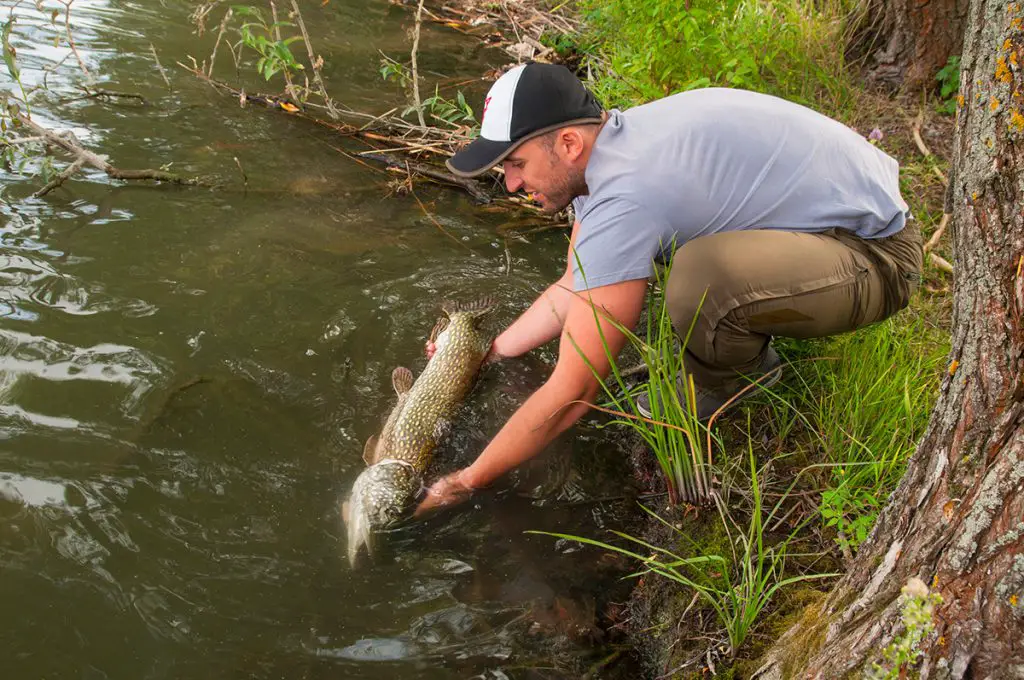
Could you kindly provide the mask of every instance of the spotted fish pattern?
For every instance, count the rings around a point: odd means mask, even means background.
[[[368,553],[372,555],[374,533],[399,521],[409,509],[423,488],[423,474],[436,448],[447,433],[455,411],[469,390],[490,347],[490,339],[478,330],[478,319],[494,306],[490,299],[468,304],[446,303],[443,307],[446,317],[439,321],[431,336],[437,350],[415,382],[410,370],[401,366],[392,372],[392,382],[398,399],[379,436],[372,437],[367,441],[363,457],[368,466],[355,481],[345,514],[348,532],[348,555],[351,565],[355,564],[360,549],[365,545]]]

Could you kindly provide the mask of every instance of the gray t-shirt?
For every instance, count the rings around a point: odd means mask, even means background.
[[[732,230],[769,229],[810,232],[842,227],[864,238],[886,237],[904,228],[908,207],[899,194],[897,162],[844,125],[807,108],[775,97],[742,90],[710,88],[681,93],[625,111],[612,110],[597,139],[585,172],[589,195],[574,199],[575,214],[581,225],[575,246],[574,288],[580,290],[653,275],[654,261],[694,237]]]

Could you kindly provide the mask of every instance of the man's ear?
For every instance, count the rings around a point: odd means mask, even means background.
[[[556,143],[558,149],[566,160],[570,162],[574,162],[582,155],[585,148],[585,139],[580,129],[576,127],[567,127],[559,131]]]

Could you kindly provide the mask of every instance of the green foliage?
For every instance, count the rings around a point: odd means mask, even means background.
[[[948,342],[944,333],[928,325],[924,318],[905,313],[857,332],[803,344],[818,358],[793,369],[805,388],[794,406],[808,417],[815,430],[824,463],[829,463],[831,472],[821,499],[821,514],[825,525],[836,529],[841,547],[855,549],[867,536],[880,509],[903,474],[906,463],[924,432],[935,397]]]
[[[396,81],[404,88],[411,85],[412,78],[410,69],[397,61],[387,56],[382,54],[379,71],[383,80],[388,81]]]
[[[11,42],[11,36],[16,18],[12,14],[7,22],[0,23],[0,48],[6,68],[11,78],[18,85],[27,113],[30,117],[29,99],[21,79],[20,70],[17,63],[17,53]],[[5,97],[3,109],[0,113],[0,120],[6,116],[8,106],[16,106],[16,104],[7,102]]]
[[[468,125],[475,130],[478,127],[473,110],[467,101],[462,91],[458,91],[455,101],[441,97],[436,87],[434,95],[422,102],[423,106],[430,115],[434,119],[456,128]],[[410,107],[402,114],[405,115],[414,110],[414,107]]]
[[[940,70],[936,76],[939,86],[940,103],[936,107],[939,112],[951,115],[955,114],[956,110],[959,91],[960,71],[960,55],[954,55],[949,57],[947,64]]]
[[[943,598],[937,593],[930,593],[926,585],[918,579],[912,578],[902,589],[899,601],[903,631],[882,651],[882,663],[873,662],[870,668],[865,669],[864,677],[868,680],[895,680],[904,676],[908,667],[914,665],[923,653],[920,647],[921,643],[935,631],[934,616],[934,608],[943,602]]]
[[[807,104],[827,102],[833,109],[846,104],[852,96],[841,50],[837,50],[854,4],[851,0],[826,0],[817,3],[804,0],[694,0],[684,5],[676,0],[583,0],[587,36],[585,43],[602,45],[596,49],[598,59],[590,61],[600,75],[592,85],[607,106],[622,106],[644,102],[677,92],[708,86],[738,87],[775,94]]]
[[[268,24],[258,8],[241,5],[236,5],[231,8],[234,13],[254,19],[242,24],[239,28],[240,39],[234,47],[246,46],[260,55],[256,65],[257,72],[268,82],[275,74],[285,72],[289,73],[305,69],[303,65],[296,60],[288,46],[295,41],[302,40],[301,35],[278,40],[273,37],[282,27],[294,27],[293,23],[280,21]]]
[[[731,555],[703,555],[687,558],[624,533],[613,531],[616,536],[651,552],[641,554],[631,549],[588,538],[558,533],[547,534],[627,555],[641,562],[645,568],[633,577],[651,573],[660,575],[695,591],[698,596],[714,610],[728,637],[731,654],[735,655],[759,617],[780,589],[798,582],[830,577],[838,574],[812,574],[784,577],[787,549],[792,536],[771,547],[764,538],[765,528],[774,518],[782,504],[782,499],[764,517],[758,470],[752,447],[748,446],[751,505],[750,519],[744,531],[719,499],[715,497],[720,518],[727,533],[736,535],[731,542]],[[685,534],[644,506],[645,511],[684,538]]]

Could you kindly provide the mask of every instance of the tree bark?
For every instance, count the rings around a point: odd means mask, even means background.
[[[837,678],[860,673],[881,655],[879,651],[903,634],[898,597],[909,577],[919,577],[944,599],[934,613],[935,632],[921,643],[920,678],[1024,678],[1024,367],[1024,74],[1024,1],[972,0],[962,62],[961,100],[954,142],[952,190],[956,267],[952,345],[949,367],[928,428],[900,484],[880,516],[853,569],[841,579],[815,616],[806,616],[777,643],[759,677]]]
[[[894,90],[902,89],[907,92],[917,92],[923,89],[931,90],[936,86],[935,76],[940,69],[945,66],[950,56],[960,54],[966,21],[969,0],[870,0],[863,6],[859,30],[855,34],[847,53],[852,60],[865,59],[866,75],[869,80]]]

